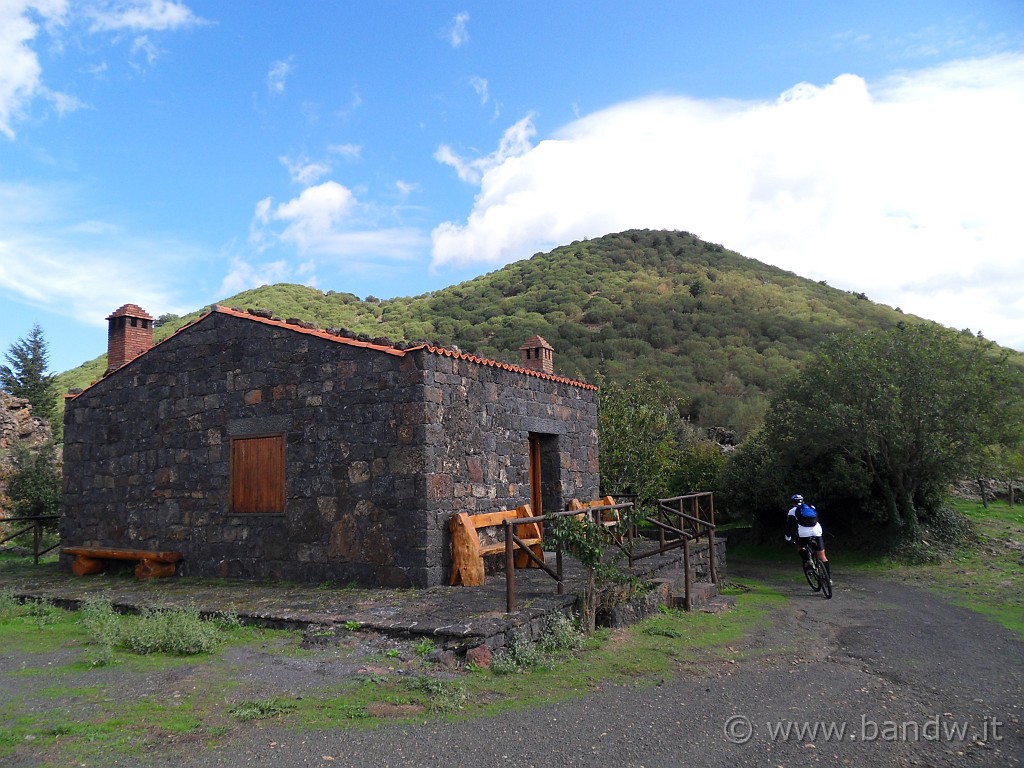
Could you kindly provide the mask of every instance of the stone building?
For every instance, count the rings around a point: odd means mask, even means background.
[[[180,575],[406,586],[445,584],[451,554],[447,522],[453,513],[496,511],[531,502],[535,510],[563,509],[570,498],[595,496],[598,486],[596,387],[553,374],[551,346],[538,336],[525,343],[520,367],[426,344],[412,346],[333,333],[296,320],[280,321],[264,311],[215,308],[153,347],[151,317],[135,305],[126,305],[109,316],[109,371],[103,379],[66,400],[64,442],[64,495],[61,537],[65,545],[181,551]]]

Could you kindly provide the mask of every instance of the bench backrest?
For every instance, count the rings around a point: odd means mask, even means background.
[[[500,529],[490,532],[479,533],[483,529],[492,528],[501,529],[505,521],[520,518],[528,518],[533,516],[530,504],[525,504],[513,510],[504,510],[490,513],[474,514],[461,513],[455,516],[452,521],[453,525],[461,525],[475,529],[478,539],[485,543],[498,541]],[[542,538],[541,525],[537,523],[529,523],[516,527],[515,534],[521,538]]]

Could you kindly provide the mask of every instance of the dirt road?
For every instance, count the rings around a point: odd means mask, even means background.
[[[750,644],[776,650],[765,658],[687,671],[652,688],[614,688],[584,699],[468,722],[296,735],[270,727],[251,730],[244,742],[174,761],[176,766],[545,766],[785,766],[1014,766],[1024,761],[1024,643],[994,623],[919,588],[865,577],[836,575],[836,598],[827,602],[778,569],[731,562],[732,574],[758,576],[792,597],[774,625]]]

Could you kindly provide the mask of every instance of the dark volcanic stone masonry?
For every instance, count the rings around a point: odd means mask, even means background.
[[[563,509],[571,497],[595,497],[598,487],[596,389],[590,385],[430,346],[402,349],[368,343],[219,307],[67,401],[65,421],[65,490],[61,537],[69,545],[181,551],[184,557],[178,571],[181,575],[426,587],[446,582],[450,556],[448,518],[455,512],[484,512],[514,507],[530,501],[530,438],[539,448],[544,509]],[[231,438],[283,434],[285,443],[285,503],[283,513],[231,513]]]

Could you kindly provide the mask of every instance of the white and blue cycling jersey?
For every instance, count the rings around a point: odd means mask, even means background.
[[[812,526],[807,526],[797,523],[796,528],[796,535],[800,538],[807,538],[813,536],[822,537],[823,531],[819,521]],[[788,517],[793,518],[795,522],[797,518],[798,505],[791,508],[788,512]]]

